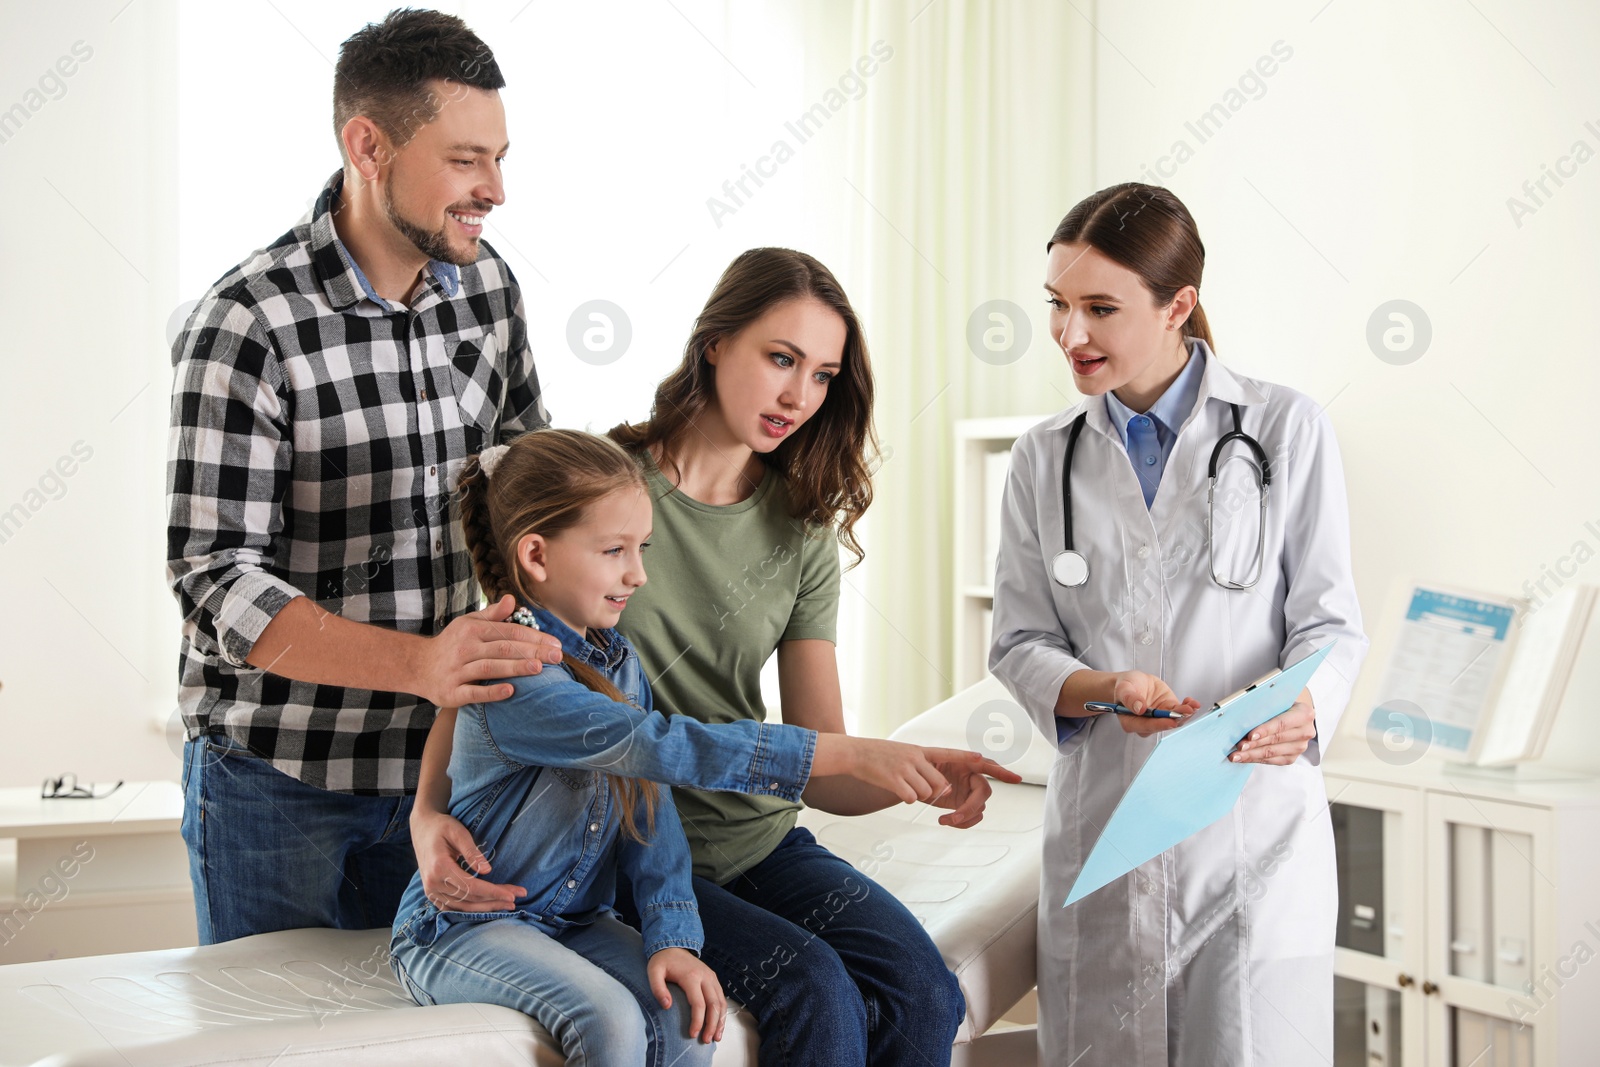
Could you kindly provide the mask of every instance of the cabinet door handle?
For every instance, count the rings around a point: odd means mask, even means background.
[[[1408,974],[1401,972],[1397,978],[1397,983],[1401,989],[1409,988],[1415,984],[1414,978]]]
[[[1440,991],[1440,987],[1436,984],[1429,981],[1424,981],[1421,987],[1421,991],[1426,995],[1437,995]]]

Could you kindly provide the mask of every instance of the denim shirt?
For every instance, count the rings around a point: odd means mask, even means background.
[[[589,923],[612,909],[618,868],[630,878],[641,919],[646,958],[667,946],[699,951],[704,941],[691,884],[691,858],[668,785],[798,798],[809,777],[817,739],[814,730],[752,721],[707,725],[685,715],[665,716],[654,711],[648,682],[633,647],[614,629],[592,631],[594,645],[543,609],[532,608],[541,629],[559,639],[565,661],[580,660],[607,676],[630,701],[621,704],[585,687],[562,665],[545,665],[540,674],[511,679],[515,693],[503,702],[463,705],[458,714],[449,771],[452,787],[450,813],[465,825],[492,864],[494,881],[525,887],[513,910],[477,913],[439,910],[425,898],[419,872],[403,896],[394,926],[394,935],[428,947],[453,924],[505,918],[525,921],[552,935],[569,926]],[[653,838],[644,845],[622,834],[607,773],[662,782]],[[647,830],[642,805],[635,818],[641,833]]]

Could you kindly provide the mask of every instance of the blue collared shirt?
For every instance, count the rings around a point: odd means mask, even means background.
[[[386,300],[378,295],[360,266],[336,234],[333,240],[340,254],[348,261],[365,296],[371,301],[388,312],[398,310],[398,305]],[[447,297],[454,298],[458,292],[460,281],[459,268],[452,264],[432,258],[428,264],[428,268]]]
[[[1134,467],[1147,508],[1152,504],[1167,460],[1173,449],[1179,429],[1192,411],[1199,394],[1205,363],[1204,346],[1190,343],[1190,356],[1180,374],[1146,413],[1135,413],[1110,392],[1105,393],[1107,413]]]
[[[386,311],[397,311],[399,306],[378,295],[361,267],[335,232],[332,239],[337,251],[353,270],[356,278],[365,296]],[[446,297],[455,298],[460,285],[460,271],[456,265],[435,259],[430,259],[426,267],[438,283]],[[336,211],[338,207],[336,202],[331,209]]]
[[[419,873],[408,886],[395,919],[394,936],[427,948],[453,923],[506,918],[528,922],[549,933],[591,922],[612,908],[619,869],[631,880],[640,916],[646,957],[669,946],[700,950],[704,939],[692,889],[690,853],[668,785],[798,799],[811,771],[816,732],[798,727],[749,721],[708,725],[684,715],[667,716],[654,712],[650,688],[632,645],[615,629],[592,631],[592,643],[543,609],[532,609],[541,629],[560,639],[565,662],[581,661],[607,677],[628,700],[619,703],[580,684],[564,665],[546,665],[540,674],[512,679],[514,696],[496,703],[463,705],[458,714],[449,771],[452,787],[450,813],[465,825],[494,865],[493,879],[528,890],[511,911],[480,913],[440,911],[425,898]],[[662,782],[653,835],[645,845],[621,834],[608,774]],[[635,824],[645,833],[644,811],[639,810]]]

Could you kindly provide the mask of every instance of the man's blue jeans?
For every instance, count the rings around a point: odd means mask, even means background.
[[[696,876],[694,886],[706,941],[701,957],[716,971],[728,995],[753,1013],[760,1035],[761,1067],[861,1067],[949,1067],[952,1042],[966,1011],[959,984],[917,918],[888,891],[818,843],[808,830],[797,827],[764,859],[722,887]]]
[[[184,750],[182,835],[188,847],[201,945],[272,931],[308,927],[367,929],[392,925],[403,892],[417,867],[409,836],[410,797],[355,796],[313,788],[281,772],[227,737],[214,736],[188,741]]]

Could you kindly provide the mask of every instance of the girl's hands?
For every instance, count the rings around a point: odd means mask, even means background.
[[[1284,766],[1294,763],[1306,750],[1316,734],[1315,714],[1309,690],[1302,690],[1294,705],[1287,711],[1269,720],[1253,731],[1237,745],[1230,757],[1230,761],[1244,763],[1250,762]]]
[[[1116,672],[1112,699],[1135,712],[1134,716],[1116,715],[1123,731],[1143,737],[1150,736],[1182,725],[1185,719],[1151,718],[1146,713],[1151,709],[1162,709],[1191,715],[1199,710],[1199,703],[1191,698],[1179,700],[1167,684],[1157,676],[1137,671]]]
[[[952,795],[955,801],[938,805],[953,808],[957,816],[940,819],[948,825],[970,825],[979,819],[988,788],[976,789],[970,778],[973,773],[1010,782],[1020,782],[1020,776],[978,753],[962,749],[925,747],[897,741],[854,737],[839,733],[818,732],[812,768],[812,777],[846,775],[887,791],[904,803],[935,802]],[[957,778],[960,787],[953,786],[947,773]]]
[[[691,952],[682,948],[665,948],[652,955],[647,963],[647,977],[653,994],[664,1009],[670,1009],[673,1002],[667,983],[676,984],[688,999],[691,1009],[689,1036],[705,1043],[723,1040],[726,1020],[726,1002],[724,993],[714,971]]]
[[[930,753],[953,753],[981,758],[958,750],[926,750],[919,746],[887,740],[853,737],[843,734],[818,732],[812,768],[812,776],[847,775],[890,792],[905,804],[930,800],[950,790],[950,784],[930,758]]]

